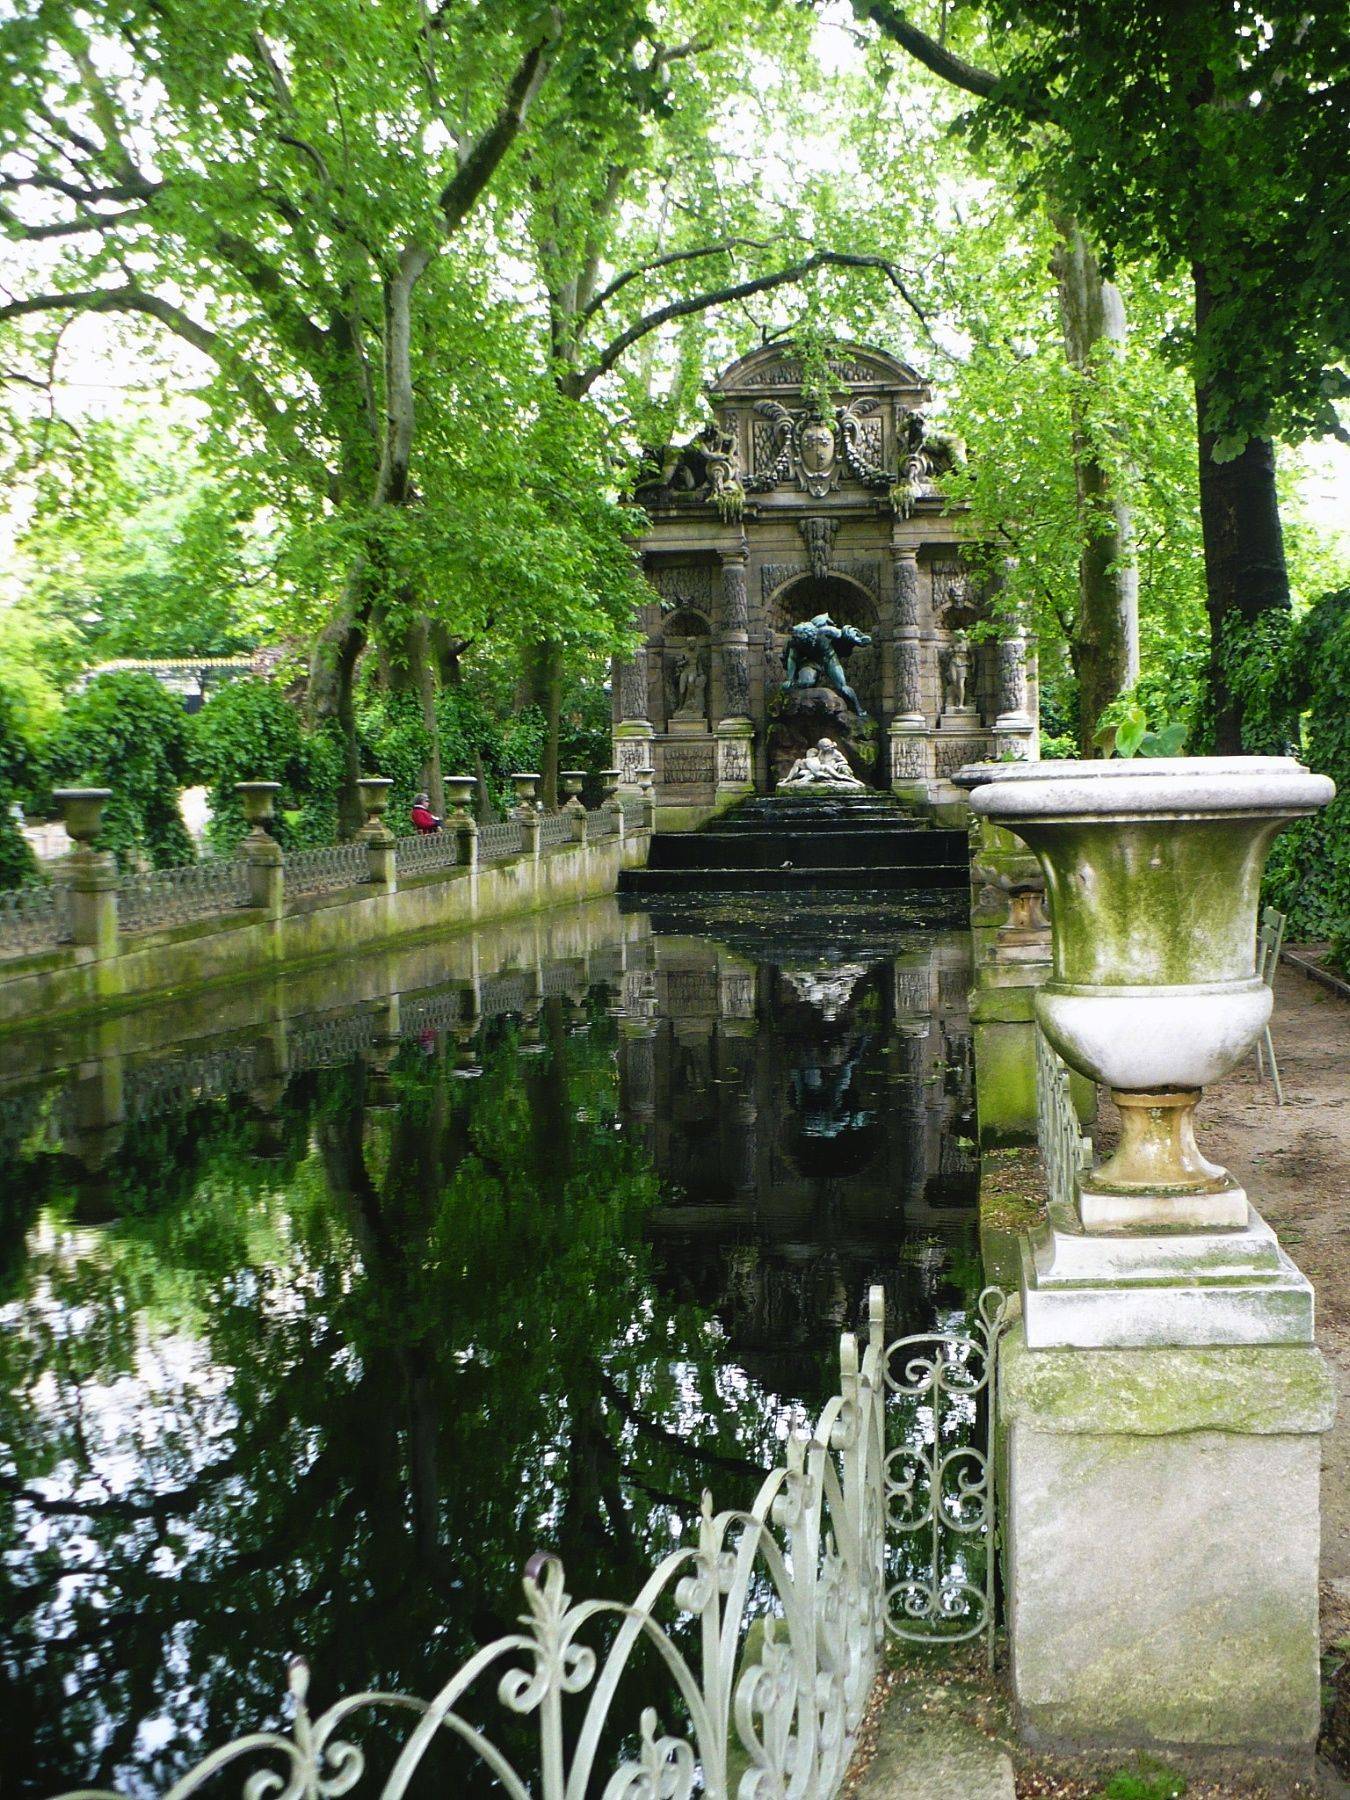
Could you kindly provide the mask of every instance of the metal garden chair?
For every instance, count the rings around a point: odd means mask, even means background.
[[[1270,905],[1263,908],[1256,946],[1256,972],[1273,990],[1288,917]],[[1264,1061],[1268,1058],[1278,1104],[1283,1106],[1283,1093],[1270,1028],[1267,1024],[1256,1046],[1259,1078],[1265,1075]]]

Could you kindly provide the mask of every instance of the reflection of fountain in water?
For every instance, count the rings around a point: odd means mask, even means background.
[[[817,1008],[826,1023],[833,1023],[850,1002],[857,984],[869,972],[865,964],[851,962],[834,967],[824,967],[813,970],[782,969],[783,976],[803,1002]]]
[[[770,943],[733,952],[709,938],[661,937],[650,950],[651,968],[628,967],[620,1055],[625,1123],[652,1153],[667,1201],[648,1215],[647,1232],[659,1251],[664,1284],[684,1300],[715,1311],[742,1366],[778,1392],[806,1388],[835,1331],[855,1323],[869,1280],[886,1286],[891,1318],[928,1325],[937,1309],[960,1310],[977,1278],[973,1174],[963,1141],[969,1130],[968,951],[963,940],[918,933],[899,951],[830,941],[775,960]]]

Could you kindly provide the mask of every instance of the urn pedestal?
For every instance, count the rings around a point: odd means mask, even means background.
[[[1037,855],[1045,875],[1053,937],[1052,967],[1034,1002],[1039,1027],[1070,1069],[1111,1088],[1123,1119],[1119,1148],[1050,1205],[1047,1223],[1022,1241],[1022,1315],[1000,1354],[997,1426],[1004,1485],[1003,1548],[1013,1682],[1023,1734],[1033,1741],[1113,1753],[1146,1746],[1201,1765],[1252,1772],[1253,1756],[1276,1758],[1290,1777],[1309,1773],[1319,1721],[1317,1602],[1319,1438],[1334,1414],[1328,1371],[1313,1344],[1313,1292],[1236,1180],[1197,1150],[1191,1118],[1202,1089],[1247,1053],[1269,1015],[1271,995],[1254,973],[1260,879],[1271,840],[1285,823],[1327,802],[1333,785],[1288,759],[1237,758],[989,766],[968,772],[974,812],[1015,832]]]

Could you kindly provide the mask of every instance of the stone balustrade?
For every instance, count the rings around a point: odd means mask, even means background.
[[[447,779],[450,813],[440,831],[395,837],[384,821],[391,783],[384,777],[364,777],[360,789],[367,822],[352,842],[285,851],[270,831],[279,784],[259,781],[237,784],[249,830],[234,857],[208,859],[177,869],[123,872],[98,842],[108,790],[60,790],[56,796],[76,849],[57,866],[51,880],[0,895],[0,1025],[45,1011],[183,984],[249,972],[249,952],[258,964],[326,954],[420,929],[451,927],[614,891],[620,863],[645,860],[652,824],[649,798],[620,803],[613,771],[603,776],[606,798],[599,810],[587,813],[578,798],[584,776],[569,770],[563,807],[546,814],[533,798],[534,775],[514,777],[520,801],[510,817],[478,826],[469,807],[476,783],[467,775]],[[163,979],[142,968],[129,977],[127,963],[147,958],[163,962]],[[173,953],[186,942],[211,946],[209,955],[183,959]],[[262,926],[271,930],[260,943],[249,934]]]

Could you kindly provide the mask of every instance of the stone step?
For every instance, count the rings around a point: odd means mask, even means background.
[[[778,830],[787,826],[811,828],[815,833],[831,830],[872,830],[879,825],[902,832],[925,832],[929,826],[927,819],[909,814],[888,794],[868,794],[842,797],[806,796],[796,799],[769,795],[741,801],[704,830]]]
[[[809,865],[784,867],[703,867],[627,869],[620,873],[619,891],[625,893],[658,893],[716,891],[781,891],[787,889],[820,887],[841,890],[895,891],[941,889],[964,892],[969,877],[964,865],[929,863],[878,866],[839,866],[815,862]]]
[[[813,885],[787,891],[776,887],[724,892],[706,887],[675,891],[665,887],[638,894],[620,890],[623,909],[641,911],[657,935],[713,936],[744,954],[777,962],[800,960],[828,962],[844,943],[848,955],[867,961],[898,955],[914,948],[922,935],[935,929],[962,928],[968,923],[968,897],[963,889],[895,890],[879,895],[875,889],[831,890]]]
[[[966,870],[969,848],[964,834],[958,831],[908,832],[886,828],[864,832],[855,828],[827,833],[774,831],[742,832],[720,828],[692,833],[659,833],[653,839],[647,866],[651,869],[742,868],[778,869],[797,866],[826,867],[908,868],[947,865]]]
[[[1014,1770],[1007,1751],[963,1716],[957,1694],[943,1684],[901,1685],[886,1701],[878,1724],[875,1752],[855,1790],[856,1800],[1015,1800]]]

